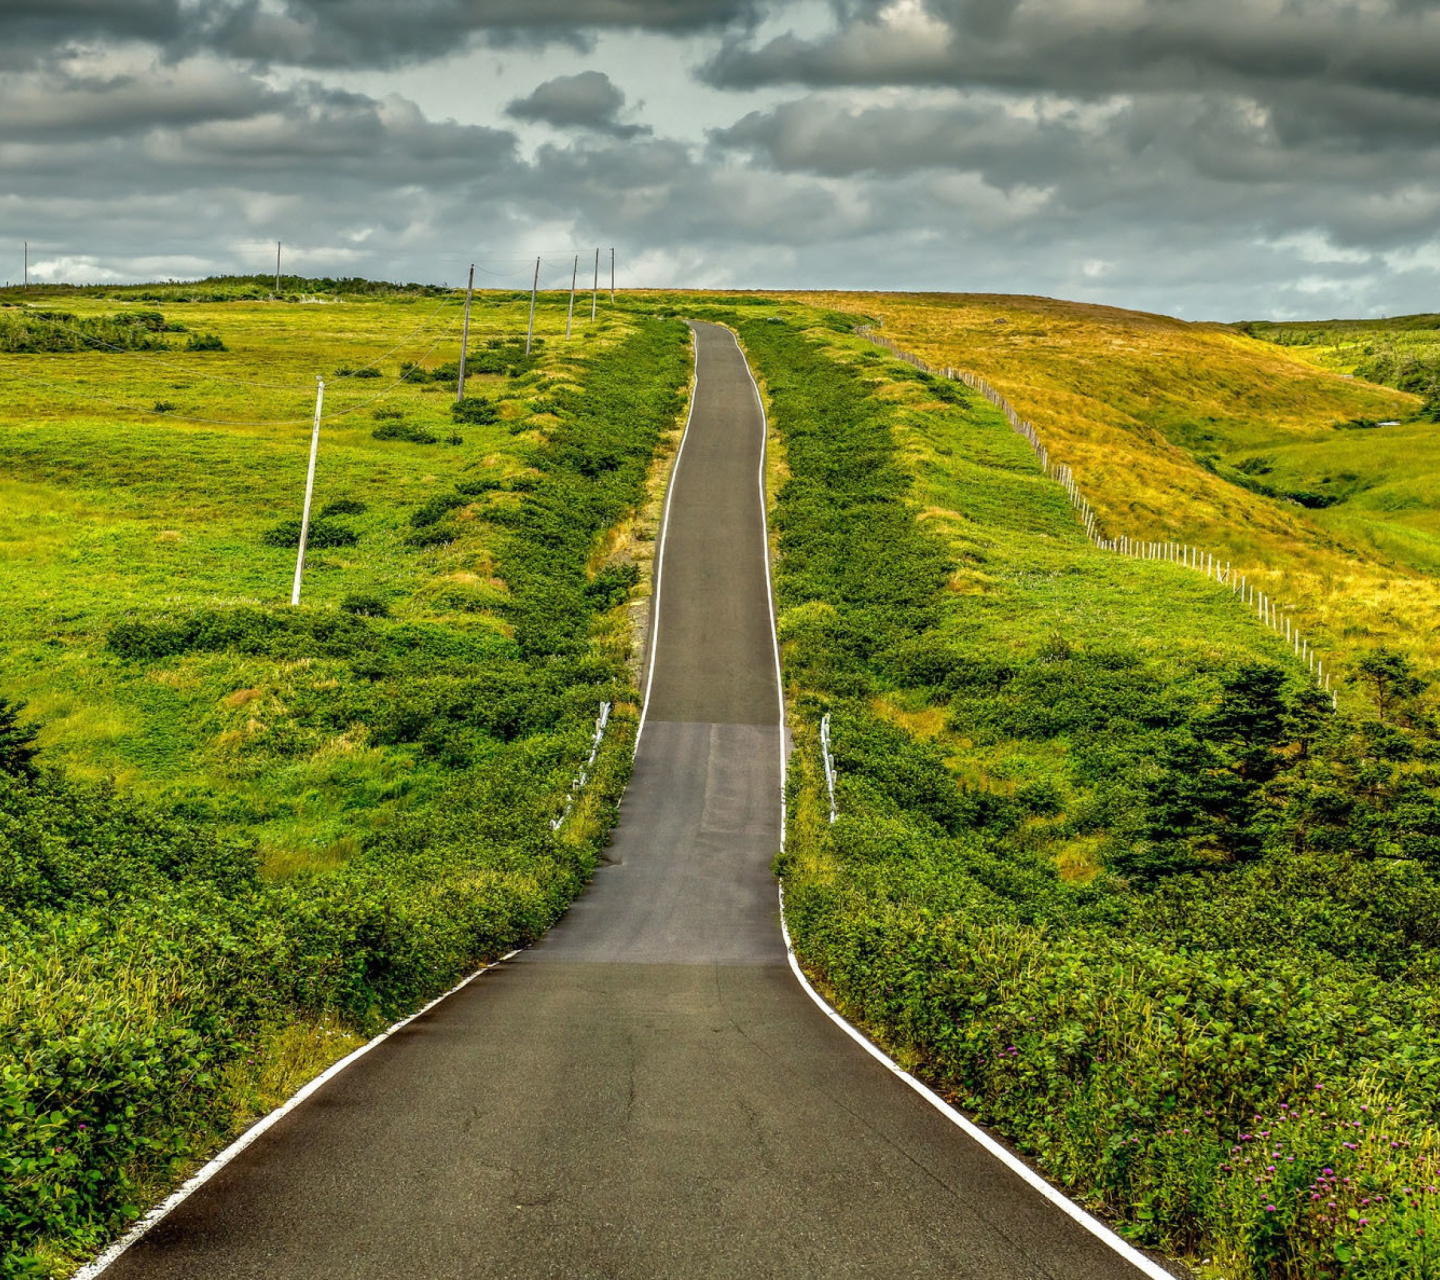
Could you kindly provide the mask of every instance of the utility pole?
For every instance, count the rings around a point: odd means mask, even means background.
[[[578,253],[574,259],[572,274],[572,283],[567,314],[566,341],[570,341],[577,281],[578,277]]]
[[[470,321],[472,296],[473,292],[474,266],[472,263],[469,270],[462,334],[462,342],[457,383],[457,404],[463,401],[468,347],[468,333]]]
[[[530,356],[532,347],[536,302],[536,293],[538,289],[538,279],[541,263],[541,259],[537,257],[534,278],[532,285],[532,294],[530,306],[526,346],[526,355]]]
[[[612,307],[615,301],[615,250],[612,246],[611,253],[611,283],[610,292]]]
[[[277,298],[280,292],[281,249],[281,242],[277,240],[276,271],[274,292]]]
[[[598,294],[598,278],[600,259],[600,250],[598,246],[595,251],[594,278],[592,290],[592,324],[596,318]]]
[[[317,393],[304,503],[296,566],[292,590],[291,605],[298,606],[300,600],[302,577],[306,552],[316,466],[323,400],[324,382],[317,374]]]
[[[23,285],[24,289],[28,291],[28,240],[24,242],[24,250]]]

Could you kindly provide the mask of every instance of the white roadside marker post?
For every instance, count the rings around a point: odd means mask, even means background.
[[[290,604],[297,607],[300,600],[303,570],[305,560],[316,467],[324,388],[324,380],[317,375],[317,392],[302,519],[296,566]]]

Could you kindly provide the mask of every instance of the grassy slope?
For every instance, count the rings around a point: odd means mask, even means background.
[[[461,299],[415,294],[290,305],[270,302],[164,303],[167,319],[222,336],[226,352],[12,354],[0,357],[0,588],[10,605],[3,623],[5,685],[42,723],[46,758],[84,777],[110,777],[142,794],[186,800],[222,814],[260,839],[274,870],[331,865],[392,811],[433,791],[444,775],[404,745],[379,745],[339,732],[280,742],[288,708],[348,678],[343,662],[275,660],[232,653],[194,654],[137,667],[106,651],[103,637],[125,614],[198,605],[283,603],[288,597],[295,553],[262,544],[265,530],[300,513],[315,374],[327,377],[326,412],[315,492],[316,510],[341,497],[366,503],[366,513],[342,519],[361,535],[357,546],[311,552],[304,591],[306,604],[331,609],[353,592],[380,596],[398,621],[436,625],[503,642],[505,585],[493,575],[496,529],[462,509],[452,544],[425,551],[407,546],[410,513],[430,496],[483,476],[505,482],[527,469],[529,453],[555,418],[531,412],[583,378],[588,358],[634,331],[625,316],[607,316],[563,346],[563,310],[542,306],[537,332],[550,343],[536,370],[523,377],[471,376],[466,391],[498,399],[503,417],[495,425],[451,425],[452,384],[394,385],[404,359],[434,366],[458,358]],[[524,333],[525,304],[481,296],[472,315],[471,350]],[[404,414],[404,422],[442,437],[432,445],[373,439],[376,409]],[[135,307],[129,298],[60,297],[49,303],[84,317]],[[379,379],[335,378],[335,369],[378,361]],[[148,411],[161,400],[175,406],[167,415]]]
[[[801,958],[849,1013],[962,1104],[1019,1140],[1056,1177],[1124,1221],[1135,1238],[1220,1263],[1211,1276],[1435,1275],[1436,1198],[1409,1189],[1431,1181],[1439,1097],[1432,1047],[1435,882],[1419,861],[1310,850],[1293,799],[1329,769],[1280,729],[1286,784],[1263,801],[1266,853],[1237,851],[1226,834],[1196,840],[1197,812],[1179,815],[1199,870],[1153,884],[1116,877],[1117,866],[1142,867],[1157,819],[1176,820],[1175,797],[1230,770],[1215,717],[1237,672],[1258,664],[1285,675],[1298,712],[1304,683],[1285,651],[1226,596],[1182,571],[1103,555],[1088,545],[1057,487],[1042,480],[1027,448],[983,400],[947,404],[922,382],[858,342],[813,329],[822,346],[808,350],[763,323],[741,330],[764,377],[791,478],[777,497],[779,622],[796,739],[786,880],[790,922]],[[839,769],[841,822],[827,824],[816,725],[830,710]],[[936,546],[952,566],[937,594],[924,581]],[[1246,1145],[1260,1128],[1272,1139],[1258,1168]],[[1328,1167],[1345,1183],[1311,1190]],[[825,375],[823,360],[868,376]],[[1196,741],[1220,753],[1193,757]]]
[[[1432,428],[1407,426],[1366,431],[1337,430],[1335,424],[1361,418],[1413,418],[1417,397],[1346,379],[1229,328],[1047,299],[985,295],[804,294],[795,297],[881,320],[888,335],[934,365],[953,365],[985,375],[1036,426],[1058,460],[1072,464],[1107,533],[1192,542],[1221,554],[1275,594],[1342,664],[1366,636],[1384,637],[1436,666],[1428,640],[1440,619],[1440,592],[1427,573],[1437,562],[1431,458],[1440,461]],[[1223,471],[1255,458],[1275,459],[1275,470],[1260,479],[1348,497],[1342,504],[1315,511],[1253,492],[1201,463],[1203,457]]]
[[[367,510],[342,518],[361,535],[357,547],[312,552],[301,609],[286,605],[294,553],[262,545],[263,530],[298,511],[309,424],[182,422],[242,410],[198,374],[268,379],[382,358],[390,377],[339,389],[327,402],[340,411],[387,389],[400,358],[457,356],[453,301],[384,296],[314,305],[168,303],[172,319],[222,334],[230,352],[0,357],[11,404],[0,431],[0,467],[27,505],[6,510],[7,582],[26,603],[9,614],[2,692],[28,694],[45,719],[42,760],[68,765],[70,778],[0,779],[0,1274],[62,1274],[217,1144],[388,1019],[441,990],[483,958],[538,936],[582,887],[616,814],[635,714],[626,600],[657,479],[676,440],[689,361],[682,327],[613,314],[566,349],[554,341],[531,374],[472,378],[466,390],[500,401],[499,423],[457,427],[464,443],[377,442],[370,413],[330,419],[324,431],[316,503],[357,497]],[[447,385],[390,387],[381,405],[442,436],[451,433]],[[612,727],[571,818],[554,830],[601,698],[616,702]],[[516,334],[524,312],[506,298],[478,302],[471,340]],[[54,395],[82,385],[132,409],[65,411]],[[281,418],[304,400],[251,385],[249,412]],[[354,617],[336,606],[351,592],[383,598],[393,617]],[[541,306],[540,333],[563,333],[563,306]],[[66,310],[114,311],[118,302],[69,295]],[[142,407],[163,392],[178,408],[161,416]],[[84,779],[120,773],[121,793]],[[411,518],[441,497],[435,520]],[[436,329],[416,335],[416,308]]]

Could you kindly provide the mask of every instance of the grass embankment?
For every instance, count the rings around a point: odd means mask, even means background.
[[[1015,1139],[1055,1179],[1122,1223],[1133,1239],[1191,1257],[1209,1277],[1439,1276],[1440,1057],[1435,1052],[1440,755],[1426,707],[1412,697],[1389,703],[1385,721],[1331,715],[1281,646],[1216,586],[1171,566],[1120,559],[1090,546],[1059,487],[1043,480],[1027,446],[983,399],[894,363],[856,340],[759,321],[739,328],[765,381],[790,472],[776,503],[778,620],[796,739],[785,877],[789,921],[802,961],[843,1009],[966,1109]],[[829,711],[839,776],[839,822],[828,823],[817,723]]]
[[[657,445],[674,427],[690,365],[680,324],[617,316],[562,351],[563,312],[541,311],[546,355],[532,364],[513,348],[518,308],[477,305],[468,422],[453,422],[450,383],[412,380],[324,426],[316,504],[343,535],[311,554],[301,608],[284,605],[294,552],[266,535],[297,511],[309,436],[305,424],[268,421],[306,407],[291,378],[364,366],[422,323],[442,325],[381,358],[385,378],[326,395],[331,409],[355,408],[398,376],[401,358],[430,367],[459,353],[451,316],[403,296],[302,308],[248,301],[191,304],[183,323],[218,333],[227,351],[96,353],[5,357],[0,463],[15,504],[6,503],[8,630],[3,692],[28,696],[42,724],[40,759],[69,768],[31,778],[13,755],[0,785],[0,1274],[52,1274],[108,1236],[194,1160],[344,1049],[492,956],[535,937],[565,908],[593,869],[627,774],[635,707],[624,606],[636,568],[606,551],[606,533],[643,500]],[[602,699],[617,704],[609,735],[573,814],[555,830]],[[166,392],[177,410],[128,412],[58,402],[83,377],[87,393],[141,405]],[[226,385],[207,391],[202,372],[248,378],[246,421]],[[67,296],[69,312],[115,304]]]
[[[276,606],[289,599],[317,373],[328,382],[315,497],[317,524],[303,590],[307,607],[386,612],[393,622],[463,633],[475,646],[507,646],[507,584],[493,572],[502,527],[486,514],[517,502],[538,445],[557,422],[558,395],[576,390],[592,358],[634,334],[630,318],[611,315],[563,345],[563,310],[541,308],[536,359],[523,356],[525,305],[506,298],[478,299],[472,318],[470,397],[489,406],[468,423],[453,420],[454,379],[396,382],[410,363],[453,376],[463,303],[453,292],[329,297],[308,306],[245,300],[245,287],[223,282],[189,290],[207,301],[155,303],[149,288],[39,302],[34,309],[86,319],[167,304],[178,350],[130,355],[101,349],[3,356],[0,363],[0,588],[7,602],[5,692],[28,701],[49,760],[84,778],[108,778],[147,797],[172,801],[258,839],[268,867],[278,871],[337,864],[360,836],[444,781],[435,756],[395,737],[298,730],[292,708],[330,698],[347,671],[317,651],[267,655],[219,645],[151,664],[128,661],[106,641],[119,619],[202,605]],[[188,353],[182,344],[195,331],[218,334],[226,351]],[[228,287],[242,300],[217,303]]]
[[[1303,632],[1318,639],[1328,665],[1345,668],[1371,637],[1382,636],[1434,671],[1440,662],[1431,640],[1440,622],[1440,591],[1430,573],[1439,566],[1440,440],[1429,423],[1419,423],[1420,397],[1320,370],[1291,351],[1230,328],[1048,299],[983,295],[884,295],[804,294],[801,298],[883,321],[883,332],[933,365],[963,367],[987,377],[1037,427],[1055,459],[1072,465],[1107,534],[1197,544],[1234,563],[1298,619]],[[1395,418],[1398,427],[1363,428]]]

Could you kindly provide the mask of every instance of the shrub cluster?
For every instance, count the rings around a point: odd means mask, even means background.
[[[171,348],[165,334],[185,332],[185,326],[170,322],[158,311],[122,312],[107,316],[78,316],[69,312],[7,308],[0,310],[0,351],[12,353],[49,353],[165,350]],[[222,341],[214,334],[190,334],[184,348],[190,351],[222,351],[226,349]]]
[[[893,413],[854,373],[789,328],[751,320],[740,331],[767,381],[792,476],[777,497],[777,592],[787,677],[798,697],[788,853],[781,867],[797,953],[847,1011],[967,1109],[1017,1140],[1055,1178],[1115,1216],[1137,1241],[1223,1259],[1228,1273],[1260,1277],[1439,1275],[1440,1056],[1434,1048],[1440,907],[1440,750],[1418,697],[1423,685],[1398,655],[1377,653],[1360,666],[1377,719],[1337,716],[1303,684],[1266,662],[1186,666],[1139,645],[1078,646],[1055,634],[1036,645],[981,646],[936,623],[946,615],[947,547],[915,520],[890,427]],[[957,777],[947,751],[876,715],[876,695],[897,695],[941,713],[954,741],[1048,747],[1056,769],[1004,787]],[[815,727],[829,711],[842,817],[829,825]],[[1053,850],[1077,840],[1099,851],[1103,867],[1088,883],[1061,880]],[[984,455],[987,445],[984,408],[947,434]]]
[[[535,451],[537,473],[512,511],[496,568],[512,583],[519,644],[493,632],[389,620],[383,599],[351,596],[341,609],[200,608],[124,619],[112,628],[107,645],[115,660],[142,665],[192,653],[264,654],[278,660],[323,659],[350,675],[297,691],[269,732],[271,749],[347,732],[376,745],[399,744],[443,770],[444,785],[371,833],[340,870],[273,881],[259,875],[254,848],[220,836],[190,805],[169,811],[32,768],[33,736],[9,703],[0,707],[0,1275],[39,1273],[38,1250],[93,1250],[139,1210],[138,1188],[226,1136],[234,1121],[233,1080],[279,1026],[330,1015],[366,1033],[441,991],[483,960],[537,937],[575,896],[596,864],[630,766],[625,716],[618,718],[591,771],[586,824],[551,830],[592,730],[597,703],[634,697],[623,650],[590,643],[597,614],[619,602],[635,579],[633,568],[585,573],[597,534],[642,498],[649,459],[689,374],[684,327],[642,323],[638,335],[594,360],[591,403],[575,433]]]

